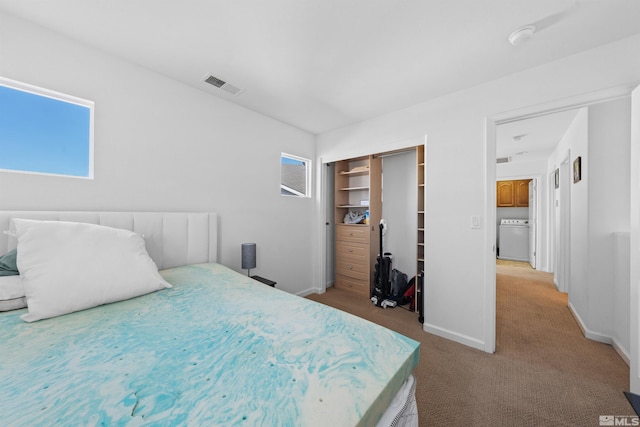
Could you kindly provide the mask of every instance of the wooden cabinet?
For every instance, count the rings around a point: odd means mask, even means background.
[[[370,274],[371,266],[369,254],[370,233],[367,232],[369,228],[368,225],[360,225],[336,224],[336,276],[335,287],[349,291],[365,297],[370,297]],[[354,233],[352,230],[359,228],[358,232]]]
[[[497,207],[515,207],[515,188],[514,181],[498,181],[496,187]]]
[[[515,207],[529,207],[529,182],[532,180],[519,180],[515,182]]]
[[[336,232],[336,277],[334,285],[337,289],[342,289],[367,298],[371,296],[375,263],[379,249],[378,226],[381,216],[382,185],[381,178],[381,159],[373,156],[368,156],[335,162],[335,210]],[[360,223],[355,224],[345,223],[345,216],[351,212],[355,215],[363,215],[365,219]]]
[[[496,207],[529,207],[529,188],[528,186],[531,179],[527,179],[525,180],[519,180],[497,181],[496,186]]]

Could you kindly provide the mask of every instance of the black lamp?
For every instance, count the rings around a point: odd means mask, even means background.
[[[241,250],[242,258],[242,269],[248,269],[248,276],[250,276],[250,269],[256,268],[256,243],[243,243],[241,246],[242,252]]]

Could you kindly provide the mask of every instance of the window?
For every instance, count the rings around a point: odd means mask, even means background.
[[[311,161],[307,159],[283,153],[281,155],[281,196],[311,197],[310,191],[311,187],[310,181],[311,173]]]
[[[87,178],[93,178],[93,102],[73,97],[0,77],[0,170],[57,175]]]

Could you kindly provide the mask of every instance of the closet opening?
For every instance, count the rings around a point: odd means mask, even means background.
[[[424,268],[424,252],[425,232],[424,225],[425,177],[424,144],[403,149],[343,159],[326,164],[326,252],[326,288],[333,287],[365,299],[371,299],[375,289],[376,271],[381,242],[384,254],[390,253],[391,265],[389,279],[394,275],[398,276],[403,298],[398,298],[396,307],[416,312],[421,321],[422,294],[421,279]],[[413,292],[409,289],[413,283]]]

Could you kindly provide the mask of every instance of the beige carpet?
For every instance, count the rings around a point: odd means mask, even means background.
[[[523,263],[500,263],[497,267],[497,353],[487,354],[424,332],[415,314],[401,308],[381,309],[362,298],[331,288],[324,295],[313,295],[309,298],[373,321],[421,342],[420,362],[415,371],[417,382],[416,394],[421,426],[599,426],[599,415],[636,415],[622,392],[628,390],[629,369],[611,346],[585,339],[568,309],[566,295],[555,291],[551,274],[536,272]]]

